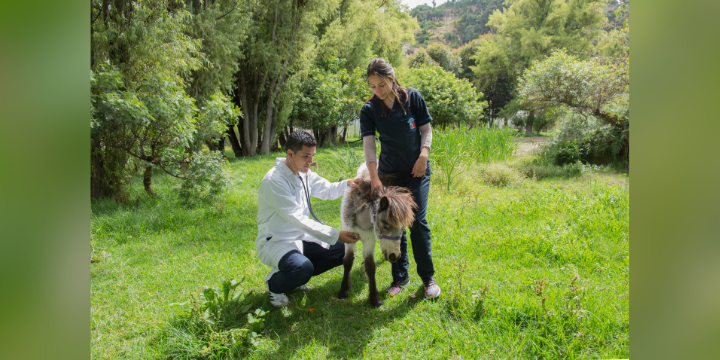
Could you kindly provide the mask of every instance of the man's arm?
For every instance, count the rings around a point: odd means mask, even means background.
[[[292,189],[285,184],[277,181],[269,181],[262,184],[259,192],[260,200],[267,204],[284,220],[293,227],[318,239],[333,245],[335,244],[340,236],[340,230],[319,223],[308,218],[303,212],[303,207],[299,204],[295,202],[296,197]]]

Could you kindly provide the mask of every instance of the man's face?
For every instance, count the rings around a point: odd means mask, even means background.
[[[294,152],[288,148],[287,153],[287,159],[294,165],[295,169],[300,172],[305,173],[309,170],[310,165],[313,161],[314,156],[316,152],[316,148],[314,145],[313,147],[303,146],[301,150]]]

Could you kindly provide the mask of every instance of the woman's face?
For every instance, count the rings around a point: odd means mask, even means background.
[[[372,75],[368,77],[368,82],[371,89],[376,96],[382,100],[385,100],[392,92],[391,86],[392,86],[389,78],[382,78],[376,75]]]

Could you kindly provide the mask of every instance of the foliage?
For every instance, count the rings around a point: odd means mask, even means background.
[[[610,125],[627,130],[629,109],[628,104],[623,96],[628,86],[628,80],[622,72],[610,65],[603,65],[591,60],[582,61],[560,49],[541,61],[534,62],[532,67],[528,69],[520,80],[519,95],[522,101],[540,107],[558,106],[565,105],[581,113],[592,114]]]
[[[339,148],[337,152],[333,153],[328,162],[333,169],[334,176],[330,178],[339,180],[354,178],[360,165],[364,162],[364,156],[361,148],[347,144]]]
[[[512,140],[514,136],[514,132],[510,128],[496,129],[481,128],[475,127],[469,130],[463,126],[433,130],[433,141],[432,158],[439,168],[448,191],[462,169],[464,164],[475,162],[491,162],[511,159],[516,147]]]
[[[264,321],[265,311],[259,308],[251,312],[253,303],[240,299],[242,293],[236,289],[241,284],[236,280],[221,280],[221,288],[204,288],[202,295],[203,300],[199,302],[193,299],[180,304],[176,303],[171,305],[182,306],[190,303],[190,310],[181,309],[169,323],[158,345],[164,358],[173,359],[179,358],[210,359],[225,358],[232,359],[241,357],[257,346],[261,331],[265,326]]]
[[[224,167],[225,161],[218,152],[202,151],[193,154],[193,161],[190,165],[185,173],[185,178],[180,187],[179,195],[183,202],[187,204],[194,204],[198,202],[211,202],[215,199],[227,188],[230,183],[228,174]]]
[[[579,177],[585,170],[585,165],[579,162],[569,163],[562,165],[556,165],[548,162],[541,158],[532,157],[525,161],[520,161],[509,165],[527,178],[535,180],[540,180],[548,178],[566,178],[566,179]]]
[[[442,173],[446,187],[449,190],[453,182],[461,170],[461,164],[469,159],[468,149],[468,144],[463,136],[465,129],[459,127],[455,128],[450,127],[439,131],[435,130],[433,133],[433,147],[432,152],[434,161],[440,169]]]
[[[144,166],[157,166],[170,175],[183,179],[191,180],[184,188],[191,189],[204,182],[214,188],[204,193],[210,197],[220,192],[222,188],[224,172],[219,171],[220,153],[209,154],[193,153],[187,150],[192,148],[195,139],[217,136],[222,132],[228,121],[236,116],[237,109],[228,104],[223,96],[217,95],[200,110],[195,107],[194,102],[177,83],[169,79],[147,77],[133,92],[125,87],[122,75],[117,67],[102,66],[100,73],[91,73],[92,112],[91,135],[98,140],[100,148],[111,148],[123,150],[126,154],[140,160]],[[210,169],[218,170],[217,174],[206,174]],[[151,191],[147,182],[145,190]],[[191,172],[184,171],[189,165]],[[208,182],[204,181],[208,177],[213,178]],[[200,126],[202,132],[198,136]],[[185,196],[190,193],[182,192]]]
[[[203,141],[219,137],[240,113],[222,92],[230,89],[227,80],[221,80],[228,74],[216,68],[231,66],[227,64],[211,64],[218,56],[214,53],[201,51],[202,39],[193,38],[193,23],[197,18],[182,7],[171,6],[167,1],[118,1],[109,6],[107,2],[92,2],[93,19],[91,26],[91,98],[92,180],[94,196],[116,196],[123,198],[123,189],[129,178],[122,174],[144,167],[146,192],[153,193],[151,186],[152,167],[157,167],[169,174],[183,179],[198,178],[184,171],[188,166],[196,168],[211,165],[211,157],[198,155],[193,149],[199,149]],[[187,95],[188,88],[200,101]],[[234,43],[220,41],[220,47]],[[113,187],[108,192],[101,189],[107,186]],[[215,69],[209,72],[208,67]]]
[[[461,61],[460,57],[453,53],[451,51],[449,47],[443,44],[439,43],[431,43],[425,50],[430,58],[446,71],[451,72],[456,75],[460,72]]]
[[[487,103],[479,100],[482,94],[477,92],[473,86],[465,79],[457,79],[452,73],[435,66],[424,66],[416,68],[409,68],[402,78],[404,86],[416,88],[421,94],[431,114],[435,126],[444,127],[454,123],[476,123],[480,120],[482,111]]]
[[[370,97],[371,93],[365,80],[365,75],[361,68],[355,68],[350,74],[346,69],[344,59],[339,59],[331,54],[325,57],[309,70],[307,75],[300,84],[293,100],[292,117],[309,126],[315,132],[319,147],[323,145],[327,139],[334,143],[338,128],[347,126],[358,117],[363,103]]]
[[[456,53],[460,58],[460,69],[456,77],[466,79],[472,82],[473,76],[472,67],[475,66],[475,62],[474,57],[479,49],[479,45],[481,41],[482,37],[473,40],[458,49]]]
[[[414,54],[410,55],[407,59],[407,66],[410,68],[421,67],[429,65],[432,66],[439,66],[439,64],[432,59],[425,50],[421,49],[417,49]]]
[[[475,75],[475,83],[479,90],[486,94],[492,117],[515,97],[516,79],[535,60],[549,55],[554,49],[565,48],[584,57],[590,56],[592,51],[592,43],[599,33],[596,29],[604,17],[601,6],[605,1],[597,0],[581,0],[568,2],[563,0],[512,0],[507,2],[509,8],[502,10],[496,10],[490,17],[488,24],[497,34],[483,38],[474,59],[476,64],[471,68]]]
[[[627,141],[627,132],[591,118],[585,118],[581,116],[568,116],[562,123],[558,134],[549,142],[542,147],[541,156],[547,163],[558,165],[573,164],[579,162],[586,164],[609,164],[627,166],[628,159],[624,151]]]
[[[463,135],[466,139],[462,140],[467,143],[471,158],[477,162],[493,162],[511,159],[518,145],[513,140],[516,135],[515,131],[507,127],[501,129],[495,128],[477,127],[465,130]]]
[[[483,183],[487,185],[503,187],[504,186],[517,186],[521,184],[524,179],[523,175],[513,168],[503,164],[492,162],[494,163],[483,164],[479,169],[478,174],[480,179],[482,179]]]
[[[325,57],[335,52],[338,58],[345,59],[348,72],[352,72],[356,68],[365,69],[370,59],[377,57],[384,58],[397,67],[403,63],[403,42],[413,42],[413,34],[419,27],[417,20],[410,15],[409,9],[398,0],[346,0],[340,2],[339,6],[330,18],[329,23],[321,35],[316,49],[319,57]]]

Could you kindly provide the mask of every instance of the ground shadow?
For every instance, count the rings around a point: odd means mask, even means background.
[[[269,311],[266,321],[267,328],[266,335],[277,343],[275,350],[259,354],[263,359],[289,359],[299,357],[297,353],[307,345],[314,342],[324,344],[328,347],[327,358],[347,358],[362,357],[362,352],[372,340],[375,328],[382,328],[406,315],[423,298],[419,296],[408,296],[415,293],[412,287],[399,295],[404,301],[388,304],[389,296],[385,294],[382,284],[378,289],[384,302],[381,308],[373,308],[367,301],[367,277],[363,267],[355,264],[351,273],[352,286],[347,299],[340,301],[337,297],[342,277],[342,272],[334,272],[331,278],[319,286],[312,286],[307,290],[294,290],[287,293],[291,303],[290,307],[282,309],[274,309],[265,299],[263,308]]]

